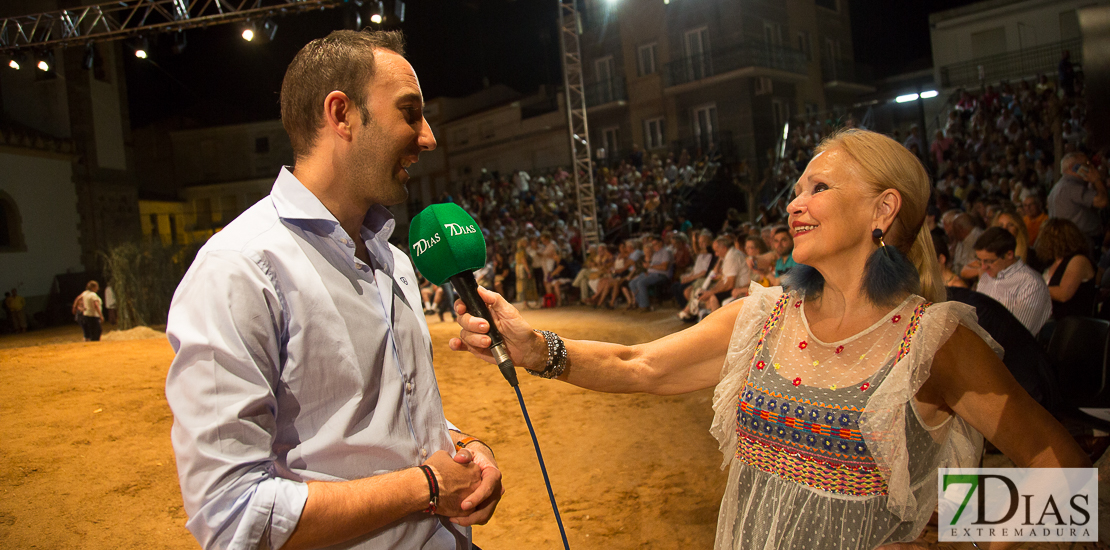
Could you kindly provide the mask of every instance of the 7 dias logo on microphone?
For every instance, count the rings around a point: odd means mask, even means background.
[[[447,228],[450,236],[456,236],[477,233],[477,228],[474,226],[466,226],[456,223],[444,223],[443,226]]]
[[[1054,468],[1032,469],[1002,468],[941,468],[938,475],[939,513],[938,537],[941,541],[1098,541],[1098,493],[1097,468]]]
[[[439,232],[433,234],[430,238],[422,238],[413,242],[411,246],[416,256],[421,256],[426,251],[435,245],[440,242],[441,238]]]

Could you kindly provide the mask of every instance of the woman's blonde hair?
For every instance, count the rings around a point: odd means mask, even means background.
[[[930,232],[924,225],[931,189],[928,173],[917,158],[899,143],[884,135],[855,128],[847,128],[836,132],[821,142],[814,153],[835,149],[841,149],[856,162],[860,174],[875,196],[889,189],[897,191],[901,197],[901,207],[892,225],[883,238],[885,243],[901,250],[915,266],[919,274],[922,296],[932,302],[941,302],[947,299]]]
[[[991,224],[992,227],[1003,227],[1002,222],[1002,217],[1006,216],[1013,222],[1017,229],[1013,235],[1016,242],[1015,255],[1019,257],[1024,263],[1029,263],[1029,242],[1027,229],[1021,216],[1010,210],[1002,210],[995,215]]]

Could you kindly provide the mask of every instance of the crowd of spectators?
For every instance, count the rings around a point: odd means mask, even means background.
[[[1046,76],[959,91],[951,100],[928,141],[916,125],[893,135],[918,157],[935,179],[934,199],[928,218],[947,286],[975,289],[1004,305],[1034,335],[1048,335],[1055,320],[1068,315],[1110,315],[1097,306],[1110,290],[1110,255],[1105,210],[1110,202],[1104,185],[1108,165],[1105,151],[1086,150],[1085,87],[1065,55],[1055,79]],[[517,303],[533,307],[551,307],[573,302],[599,307],[649,310],[661,300],[675,300],[681,318],[693,321],[747,293],[750,282],[773,286],[793,264],[791,236],[784,224],[789,197],[765,196],[754,222],[733,210],[722,227],[697,227],[684,217],[686,205],[698,183],[713,175],[716,165],[707,157],[646,155],[637,149],[626,159],[597,171],[598,213],[606,239],[582,255],[573,177],[563,169],[536,174],[519,171],[507,177],[488,173],[460,185],[456,201],[474,216],[487,237],[489,263],[476,273],[480,282]],[[819,142],[839,126],[856,126],[850,115],[838,122],[811,117],[794,121],[780,156],[771,159],[757,187],[775,192],[801,175]],[[743,166],[731,173],[752,177]]]

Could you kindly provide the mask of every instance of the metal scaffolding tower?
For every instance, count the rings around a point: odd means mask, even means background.
[[[0,19],[0,53],[10,53],[23,49],[39,49],[59,46],[82,45],[92,42],[127,38],[149,32],[165,32],[263,18],[316,9],[334,8],[350,3],[350,0],[117,0],[92,5]]]
[[[580,45],[580,16],[576,4],[577,0],[559,0],[560,45],[562,53],[568,130],[576,190],[584,259],[589,246],[600,242],[601,238],[594,184],[587,118]]]

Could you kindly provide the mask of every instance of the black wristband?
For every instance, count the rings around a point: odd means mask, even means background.
[[[437,509],[439,492],[438,482],[433,471],[430,466],[424,465],[418,466],[426,476],[429,487],[429,491],[430,495],[429,500],[429,505],[423,512],[431,514],[435,514]]]

